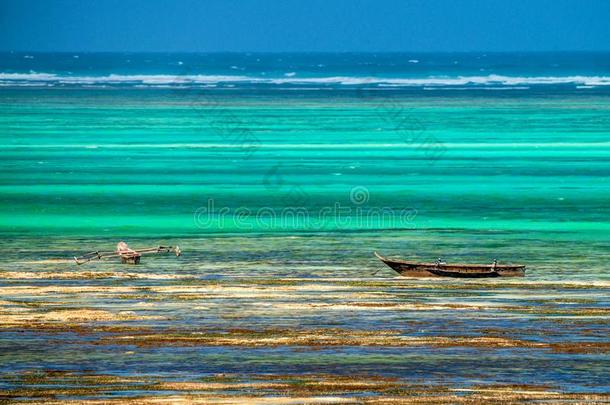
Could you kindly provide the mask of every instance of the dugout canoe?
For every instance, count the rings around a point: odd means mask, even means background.
[[[387,258],[382,256],[374,251],[375,256],[385,264],[402,276],[409,277],[443,277],[466,278],[482,278],[505,277],[524,277],[526,265],[504,264],[498,264],[496,260],[490,264],[476,264],[446,263],[440,260],[432,263],[429,263]]]

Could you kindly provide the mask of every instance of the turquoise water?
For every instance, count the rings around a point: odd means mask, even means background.
[[[148,328],[154,332],[278,328],[296,329],[397,330],[404,336],[501,336],[546,344],[582,342],[607,343],[609,282],[610,115],[608,54],[484,55],[306,55],[294,56],[254,55],[33,55],[3,54],[0,78],[0,233],[7,253],[0,261],[0,299],[6,314],[21,310],[41,322],[37,311],[80,308],[134,312],[138,317],[100,321],[105,326]],[[608,351],[580,353],[533,348],[428,347],[424,349],[368,346],[301,348],[291,344],[270,348],[210,347],[125,347],[102,341],[117,332],[72,332],[72,324],[55,333],[15,323],[5,327],[0,343],[9,360],[0,364],[3,378],[15,371],[62,370],[185,380],[217,373],[369,373],[459,387],[486,382],[501,384],[543,384],[570,392],[607,392]],[[529,266],[524,280],[482,283],[399,280],[372,256],[372,250],[424,260],[521,262]],[[181,244],[183,258],[148,258],[136,269],[105,261],[78,268],[67,258],[94,249],[110,250],[120,238],[134,245]],[[276,286],[277,279],[291,282],[288,293]],[[460,304],[477,308],[483,312],[451,307]],[[361,302],[358,312],[348,305]]]
[[[169,92],[130,90],[10,90],[3,92],[1,108],[2,204],[0,223],[4,232],[30,233],[113,234],[198,234],[212,232],[237,232],[318,230],[314,220],[338,202],[345,211],[343,221],[335,221],[336,209],[325,220],[321,230],[356,230],[360,228],[455,228],[491,230],[576,232],[588,237],[608,231],[610,148],[606,131],[610,123],[607,96],[573,95],[559,97],[479,96],[407,96],[358,98],[348,95],[327,98],[286,95],[259,98],[227,94],[214,95],[214,107],[209,107],[201,95],[185,90]],[[374,208],[389,208],[396,217],[403,210],[413,210],[407,221],[394,218],[386,224],[353,219]],[[284,224],[281,210],[287,206],[306,208],[310,224]],[[215,210],[229,209],[205,222],[194,217],[199,207],[207,207],[210,199]],[[276,217],[272,224],[256,220],[263,208],[270,208]],[[364,192],[366,201],[350,201],[351,190]],[[234,219],[241,207],[248,211],[239,221]]]

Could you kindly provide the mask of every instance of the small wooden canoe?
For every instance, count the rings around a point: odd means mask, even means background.
[[[432,263],[425,263],[386,258],[375,252],[375,256],[402,276],[409,277],[444,277],[467,278],[511,277],[521,277],[525,275],[525,265],[500,265],[495,262],[491,264],[450,264],[439,261]]]

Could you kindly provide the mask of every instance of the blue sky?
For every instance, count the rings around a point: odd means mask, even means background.
[[[600,0],[444,0],[212,0],[0,0],[0,50],[37,51],[223,52],[227,51],[280,52],[316,51],[320,52],[465,51],[509,51],[610,50],[610,1]]]

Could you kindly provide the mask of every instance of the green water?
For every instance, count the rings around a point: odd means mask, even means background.
[[[608,138],[610,98],[603,96],[431,96],[373,97],[343,96],[328,98],[283,95],[275,97],[217,94],[212,101],[192,91],[48,90],[7,90],[0,99],[1,174],[0,179],[0,226],[3,233],[101,235],[192,235],[221,232],[243,232],[344,231],[395,228],[413,229],[448,228],[452,229],[573,232],[575,239],[602,237],[608,232],[610,152]],[[302,207],[308,212],[304,222],[283,218],[281,210],[287,207]],[[369,210],[387,208],[390,219],[375,218]],[[200,207],[213,207],[198,219],[195,214]],[[406,220],[398,217],[402,210],[413,210]],[[349,199],[359,191],[363,200]]]

